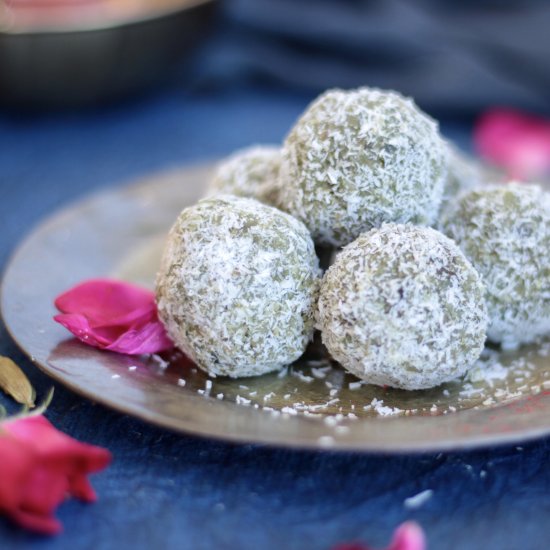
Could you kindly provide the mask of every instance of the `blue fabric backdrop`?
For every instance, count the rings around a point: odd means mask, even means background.
[[[512,105],[545,113],[549,113],[548,91],[550,84],[550,32],[550,4],[543,0],[223,0],[219,28],[202,60],[199,72],[201,82],[210,83],[238,78],[262,79],[316,92],[333,86],[354,87],[366,82],[379,87],[396,89],[413,96],[425,109],[471,115],[496,104]]]
[[[550,440],[475,452],[403,456],[384,456],[286,451],[248,445],[236,446],[173,434],[97,406],[57,386],[54,400],[46,416],[59,428],[77,438],[110,448],[114,455],[112,467],[92,479],[100,500],[93,506],[69,500],[58,509],[66,533],[48,540],[24,532],[0,518],[0,549],[77,549],[216,549],[269,550],[290,549],[325,550],[338,541],[361,539],[379,547],[385,544],[397,523],[413,518],[424,526],[432,550],[544,550],[549,547],[550,489]],[[47,214],[85,194],[185,162],[215,157],[252,142],[277,142],[310,98],[304,94],[276,92],[263,88],[232,88],[199,95],[174,90],[121,106],[79,114],[49,115],[34,118],[0,113],[0,263],[3,267],[18,241]],[[0,327],[0,354],[10,356],[22,365],[42,396],[51,383],[23,356]],[[403,499],[432,488],[434,496],[416,512],[405,509]],[[443,125],[446,132],[464,145],[468,127]],[[0,403],[15,411],[7,398],[0,395]]]

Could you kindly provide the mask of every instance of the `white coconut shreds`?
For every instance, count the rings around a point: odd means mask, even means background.
[[[465,193],[450,207],[446,210],[442,219],[442,227],[446,234],[457,242],[482,276],[487,288],[487,299],[490,322],[488,336],[490,340],[501,343],[503,348],[514,348],[523,343],[531,342],[550,331],[550,196],[537,186],[520,183],[510,183],[503,186],[490,186]]]
[[[204,370],[210,373],[235,377],[258,375],[279,369],[300,357],[312,336],[320,270],[311,237],[303,224],[290,216],[254,200],[229,196],[222,196],[203,200],[183,211],[169,234],[157,280],[156,292],[159,315],[173,341]]]
[[[478,274],[457,246],[449,239],[434,229],[398,224],[384,224],[381,228],[371,230],[343,249],[322,280],[317,316],[317,326],[322,332],[322,339],[331,354],[344,368],[369,383],[412,390],[433,387],[464,374],[479,356],[483,348],[488,319],[484,300],[485,289]]]
[[[277,206],[278,200],[278,193],[279,173],[281,158],[281,151],[280,147],[268,145],[255,145],[236,152],[222,161],[218,166],[208,188],[207,195],[211,196],[219,194],[229,194],[243,197],[254,198],[266,204]]]
[[[489,177],[482,165],[478,161],[462,152],[454,145],[447,143],[448,152],[447,157],[448,161],[447,168],[447,176],[445,180],[443,192],[443,198],[440,209],[441,215],[449,203],[462,193],[469,190],[480,186]]]
[[[330,90],[313,102],[290,131],[283,146],[280,177],[280,207],[304,222],[310,230],[315,241],[338,246],[347,244],[363,232],[387,222],[410,222],[428,225],[435,221],[441,200],[446,171],[447,148],[438,131],[437,123],[417,108],[413,101],[395,92],[366,88],[360,88],[352,91]]]

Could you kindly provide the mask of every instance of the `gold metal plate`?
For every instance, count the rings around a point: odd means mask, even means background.
[[[64,210],[38,227],[17,251],[7,269],[2,290],[2,310],[9,332],[39,367],[56,380],[88,398],[169,429],[235,441],[293,447],[398,452],[455,449],[526,440],[550,433],[550,341],[542,342],[510,354],[488,348],[477,366],[463,379],[429,390],[410,392],[364,385],[330,360],[319,343],[310,347],[304,358],[281,373],[237,380],[221,378],[210,379],[180,353],[136,358],[96,350],[69,338],[66,331],[52,321],[54,296],[84,279],[101,276],[119,277],[152,286],[165,233],[183,207],[195,202],[202,194],[211,169],[207,166],[165,173],[138,184],[97,195]]]

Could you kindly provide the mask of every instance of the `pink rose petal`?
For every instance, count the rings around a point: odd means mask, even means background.
[[[402,524],[396,529],[388,550],[425,550],[426,546],[426,542],[424,533],[421,527],[415,522],[410,521]]]
[[[75,313],[83,315],[89,319],[92,326],[119,325],[127,324],[156,310],[154,294],[150,291],[128,283],[104,279],[94,279],[82,283],[65,292],[56,298],[55,305],[61,313]]]
[[[497,109],[486,112],[477,122],[474,132],[474,141],[479,154],[490,162],[504,169],[510,178],[525,180],[531,180],[540,178],[550,173],[550,121],[509,109]]]
[[[77,314],[60,314],[55,316],[54,315],[54,320],[63,326],[81,341],[95,347],[103,348],[109,345],[110,339],[102,338],[100,332],[91,327],[89,321],[85,316]]]
[[[137,330],[129,330],[108,346],[105,349],[131,355],[135,355],[155,353],[171,349],[175,346],[168,337],[162,324],[158,321],[153,321],[141,327]]]
[[[97,497],[88,479],[89,474],[102,470],[110,463],[112,457],[108,450],[77,441],[57,430],[42,416],[34,416],[0,422],[0,450],[1,464],[0,487],[0,514],[5,515],[23,527],[42,534],[58,534],[63,526],[54,516],[57,507],[70,495],[87,502],[93,502]]]
[[[160,352],[174,347],[158,317],[156,305],[153,292],[128,283],[104,279],[98,279],[85,282],[60,295],[55,301],[55,305],[62,313],[54,317],[54,320],[61,324],[83,342],[94,347],[131,355]]]
[[[402,524],[395,530],[391,543],[385,550],[426,550],[426,545],[425,536],[421,527],[415,522],[410,521]],[[346,543],[337,546],[332,550],[375,550],[372,546],[360,543]]]

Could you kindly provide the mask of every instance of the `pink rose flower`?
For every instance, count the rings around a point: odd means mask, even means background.
[[[111,462],[111,455],[108,450],[79,442],[55,429],[51,423],[42,416],[35,416],[0,422],[0,511],[22,527],[43,534],[54,534],[60,532],[62,528],[60,523],[54,516],[55,511],[68,494],[87,502],[94,502],[97,497],[87,477],[88,474],[104,469]]]
[[[485,113],[478,121],[474,131],[474,141],[479,154],[489,162],[505,170],[508,176],[513,179],[528,180],[536,180],[550,174],[550,121],[509,109],[495,109]]]
[[[421,527],[414,522],[410,521],[402,524],[395,530],[392,540],[389,545],[385,550],[426,550],[426,544],[425,537]],[[371,546],[360,543],[350,543],[339,545],[332,550],[374,550]]]
[[[55,301],[56,308],[63,313],[55,316],[54,320],[61,324],[83,342],[98,348],[131,355],[157,353],[174,347],[159,319],[153,292],[128,283],[104,279],[95,279],[80,284],[59,296]]]

